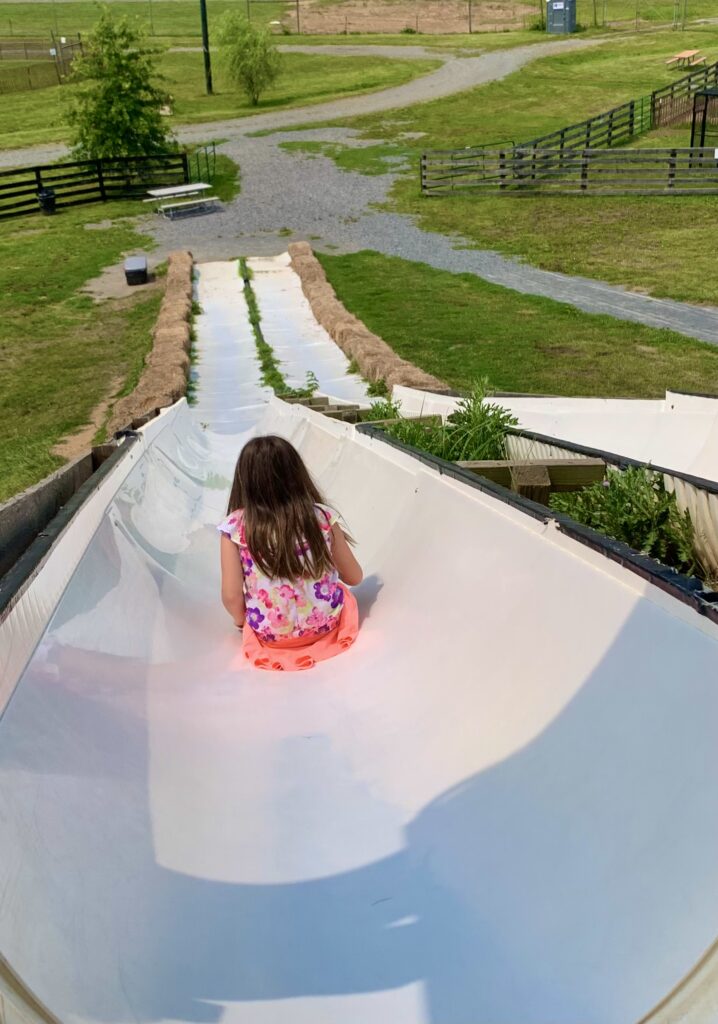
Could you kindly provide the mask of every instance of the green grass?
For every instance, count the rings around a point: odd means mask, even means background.
[[[377,175],[386,173],[406,163],[409,156],[403,147],[387,144],[382,144],[358,147],[350,147],[335,143],[306,140],[280,142],[280,147],[290,152],[303,152],[310,157],[323,156],[333,159],[340,168],[368,175]]]
[[[339,57],[299,54],[283,54],[283,71],[276,83],[261,99],[259,106],[253,107],[242,93],[228,86],[218,66],[215,76],[215,94],[206,96],[201,53],[164,53],[159,67],[165,79],[164,86],[173,97],[173,116],[168,119],[172,126],[236,118],[269,111],[313,104],[342,96],[357,94],[398,85],[430,71],[438,65],[435,61],[400,61],[371,57]],[[57,87],[13,94],[6,98],[0,138],[0,149],[20,147],[34,144],[66,141],[70,135],[64,119],[67,102],[72,94],[72,86]]]
[[[667,388],[718,393],[718,348],[669,332],[582,312],[570,306],[539,297],[518,294],[467,274],[456,275],[421,264],[366,251],[346,256],[320,255],[320,260],[333,287],[346,307],[393,347],[399,355],[458,389],[469,389],[478,378],[487,377],[499,390],[585,396],[661,397]]]
[[[98,19],[98,5],[91,0],[52,3],[33,0],[25,3],[0,3],[0,35],[49,36],[52,30],[56,35],[87,34]],[[130,0],[111,0],[112,11],[120,15],[125,15],[150,33],[154,24],[154,35],[170,38],[180,37],[199,38],[201,33],[199,6],[194,0],[158,0],[134,2]],[[290,5],[279,2],[273,3],[253,4],[253,21],[265,23],[279,17]],[[210,29],[224,12],[238,9],[237,5],[229,0],[208,0],[207,4]]]
[[[97,5],[90,0],[73,0],[69,2],[53,3],[46,0],[35,0],[27,3],[0,3],[0,35],[49,36],[51,29],[60,34],[88,33],[97,18]],[[150,32],[161,38],[194,40],[200,37],[199,7],[193,0],[130,0],[111,0],[112,9],[138,21]],[[634,28],[637,8],[640,25],[672,24],[675,0],[606,0],[606,20],[613,27]],[[343,34],[328,36],[301,36],[302,39],[332,42],[361,39],[407,45],[417,44],[440,45],[447,39],[450,46],[457,38],[472,44],[477,38],[510,36],[518,33],[502,31],[440,36],[394,33]],[[293,33],[296,26],[294,3],[264,2],[251,4],[252,22],[266,24],[286,14],[286,23]],[[693,20],[716,15],[713,0],[688,0],[688,16]],[[207,0],[210,34],[219,17],[227,10],[237,10],[237,4],[227,0]],[[577,18],[580,25],[590,27],[593,21],[593,0],[577,0]],[[603,1],[599,0],[598,9],[599,22],[603,17]]]
[[[151,242],[137,233],[127,215],[139,212],[137,204],[115,204],[62,212],[52,218],[35,217],[0,224],[0,480],[0,501],[51,473],[63,461],[49,454],[53,444],[88,422],[93,408],[108,396],[113,381],[121,379],[125,387],[136,381],[150,343],[150,330],[159,309],[160,294],[154,292],[131,303],[107,301],[99,304],[77,290],[106,266],[117,262],[126,249]],[[109,229],[88,231],[84,225],[98,222],[110,216],[117,218]]]
[[[418,187],[417,164],[421,150],[525,140],[580,120],[645,93],[678,76],[665,67],[665,57],[688,44],[718,59],[718,29],[703,27],[681,35],[670,31],[613,40],[588,51],[541,59],[503,80],[458,95],[385,114],[368,115],[345,122],[377,146],[394,146],[393,155],[404,158],[407,169],[393,187],[390,206],[402,212],[413,214],[423,229],[464,237],[477,246],[519,256],[544,269],[597,278],[660,296],[702,303],[718,302],[718,284],[711,245],[705,245],[704,230],[718,215],[718,197],[589,197],[503,196],[493,193],[423,198]],[[690,145],[690,126],[640,139],[646,145]],[[365,156],[342,153],[336,147],[329,154],[347,169],[361,170]],[[405,136],[422,132],[419,139]]]

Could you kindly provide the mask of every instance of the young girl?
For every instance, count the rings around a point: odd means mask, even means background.
[[[327,507],[295,448],[282,437],[260,436],[248,442],[239,455],[229,500],[228,517],[218,526],[221,536],[222,602],[238,627],[243,628],[243,651],[254,666],[267,669],[303,669],[341,652],[353,642],[359,626],[355,596],[341,584],[356,585],[362,581],[362,572],[337,521],[337,513]]]

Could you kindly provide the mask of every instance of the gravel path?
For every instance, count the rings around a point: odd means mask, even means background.
[[[503,78],[532,60],[568,50],[580,49],[598,44],[601,40],[572,39],[568,41],[549,42],[471,57],[459,57],[452,53],[438,53],[420,46],[395,47],[344,45],[281,47],[284,51],[344,55],[377,55],[398,59],[431,59],[444,61],[442,66],[431,73],[399,86],[367,94],[352,96],[311,106],[282,111],[276,111],[228,120],[207,122],[177,128],[177,137],[182,143],[201,142],[213,137],[231,137],[248,133],[345,118],[407,106],[461,92],[492,80]],[[0,151],[0,167],[24,166],[62,159],[68,148],[60,143],[13,150]]]

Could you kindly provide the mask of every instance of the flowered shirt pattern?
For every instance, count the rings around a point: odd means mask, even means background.
[[[264,642],[290,638],[308,638],[328,633],[338,625],[344,597],[337,571],[323,575],[320,579],[274,580],[267,577],[257,567],[247,546],[242,511],[238,510],[227,517],[216,528],[229,537],[239,548],[244,580],[246,622]],[[329,548],[332,541],[331,529],[338,519],[337,514],[327,506],[315,505],[317,517]]]

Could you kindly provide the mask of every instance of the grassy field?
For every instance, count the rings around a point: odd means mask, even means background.
[[[0,35],[47,35],[53,29],[58,35],[89,31],[97,15],[96,5],[90,0],[64,0],[54,3],[43,0],[32,0],[24,3],[0,3]],[[580,25],[590,28],[597,22],[615,28],[631,28],[664,24],[671,25],[674,17],[674,0],[604,0],[597,0],[594,11],[594,0],[577,0],[577,20]],[[138,20],[156,35],[171,38],[198,38],[200,33],[198,4],[191,0],[110,0],[112,8]],[[263,1],[250,4],[251,19],[260,24],[280,19],[286,14],[286,24],[294,31],[294,3]],[[714,16],[716,12],[713,0],[686,0],[688,21]],[[237,4],[226,0],[207,0],[210,27],[226,10],[237,10]],[[399,34],[396,38],[413,42],[416,36]],[[432,40],[440,37],[419,35],[420,40]],[[315,6],[337,6],[324,0]],[[416,9],[421,12],[421,0],[417,0]],[[392,38],[384,34],[375,38]],[[389,10],[392,3],[388,0],[386,5]]]
[[[718,29],[705,27],[678,38],[674,31],[614,40],[586,51],[538,60],[505,79],[456,96],[385,114],[370,115],[347,122],[366,139],[378,140],[373,152],[323,151],[348,169],[377,171],[377,161],[390,154],[404,159],[406,170],[394,186],[391,207],[414,215],[423,228],[461,236],[477,246],[520,256],[545,269],[598,278],[656,295],[696,302],[718,303],[718,280],[712,272],[714,260],[710,247],[703,244],[701,228],[718,216],[718,197],[675,197],[633,198],[501,196],[494,194],[423,198],[418,189],[417,162],[422,149],[456,147],[530,138],[582,119],[654,89],[678,76],[665,67],[665,58],[685,43],[718,59]],[[669,133],[673,145],[689,145],[690,129],[686,127]],[[661,136],[647,136],[641,142],[660,145]]]
[[[320,255],[327,276],[345,306],[392,346],[399,355],[458,389],[467,389],[480,377],[488,377],[494,387],[501,390],[584,396],[589,395],[660,398],[668,388],[718,393],[718,348],[666,331],[581,312],[570,306],[492,285],[470,274],[456,275],[417,263],[366,251],[344,256]]]
[[[319,103],[334,98],[399,85],[438,66],[435,61],[400,61],[371,57],[339,57],[299,54],[283,54],[283,71],[276,83],[261,99],[259,106],[253,108],[244,95],[228,86],[218,66],[214,95],[208,97],[204,90],[204,73],[201,53],[165,53],[160,63],[165,87],[174,98],[172,125],[198,123],[246,116],[267,111]],[[0,148],[17,148],[34,144],[66,141],[69,133],[63,117],[72,91],[72,86],[57,87],[13,94],[5,99],[5,111],[0,128]]]
[[[89,231],[87,225],[105,221],[109,207],[93,206],[65,212],[60,216],[0,224],[0,483],[0,502],[43,477],[63,461],[49,454],[52,445],[87,422],[93,408],[113,391],[121,392],[134,386],[150,343],[150,330],[159,308],[159,292],[140,293],[136,299],[98,302],[78,290],[108,265],[116,263],[127,249],[149,243],[125,216],[139,212],[136,204],[112,204],[113,225]]]

